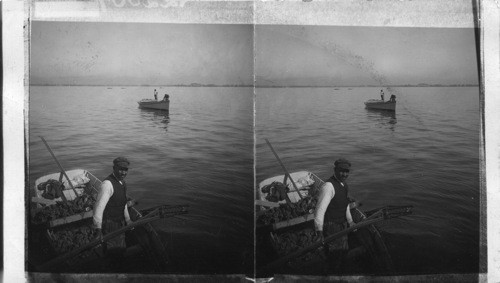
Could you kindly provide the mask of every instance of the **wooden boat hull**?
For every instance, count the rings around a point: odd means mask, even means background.
[[[314,232],[314,212],[284,221],[275,222],[271,225],[259,226],[259,217],[257,221],[257,271],[264,270],[271,273],[260,274],[260,276],[271,276],[276,273],[297,274],[313,274],[329,272],[325,255],[322,251],[316,250],[287,263],[279,269],[273,270],[268,270],[265,265],[284,256],[311,244],[303,239],[309,238]],[[347,274],[356,274],[371,273],[388,274],[393,271],[392,261],[384,241],[376,226],[370,225],[349,234],[349,259],[340,273]],[[311,172],[301,171],[290,174],[303,196],[317,197],[318,190],[325,182]],[[262,188],[276,181],[284,182],[284,175],[269,178],[259,183],[258,202],[266,202],[266,193],[262,193]],[[359,209],[355,203],[350,203],[351,213],[355,222],[359,222],[367,216]],[[299,200],[297,192],[288,192],[292,203],[297,203]],[[269,207],[262,207],[257,210],[257,217],[270,209]],[[286,201],[280,201],[281,205],[286,205]],[[291,239],[297,239],[295,243]],[[361,252],[362,256],[356,255]]]
[[[37,189],[37,185],[50,179],[59,179],[60,173],[46,175],[37,179],[32,194],[37,197],[37,202],[32,202],[31,211],[31,219],[29,233],[30,260],[37,265],[70,252],[67,248],[63,249],[59,240],[62,236],[75,235],[82,232],[88,233],[89,229],[93,229],[92,210],[42,222],[34,221],[36,213],[42,211],[44,206],[38,199],[44,199]],[[129,271],[134,270],[140,271],[147,270],[155,272],[165,271],[168,263],[166,248],[152,224],[146,224],[126,233],[127,250],[125,262]],[[86,251],[66,261],[63,266],[56,266],[52,269],[43,271],[51,271],[100,272],[105,271],[106,260],[97,248]],[[85,184],[79,184],[82,190],[77,190],[78,194],[90,195],[96,197],[102,181],[84,169],[73,169],[65,172],[71,180],[84,180]],[[143,216],[141,211],[134,208],[135,202],[129,198],[127,205],[131,219],[134,221]],[[74,194],[71,189],[64,189],[63,194],[72,196],[65,191],[70,191]],[[145,255],[136,258],[137,253]],[[60,198],[52,201],[64,201]],[[75,247],[74,251],[78,244],[73,242]]]
[[[158,101],[150,99],[145,99],[138,102],[139,106],[139,108],[146,109],[150,109],[163,110],[168,111],[169,109],[169,100],[164,100]]]
[[[387,101],[377,100],[370,100],[365,102],[365,108],[370,109],[386,110],[391,111],[395,111],[396,107],[396,102]]]

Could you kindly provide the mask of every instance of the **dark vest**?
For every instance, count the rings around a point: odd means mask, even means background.
[[[324,223],[331,221],[338,223],[343,223],[347,221],[346,216],[346,210],[349,203],[348,198],[348,186],[345,182],[343,187],[336,178],[332,176],[331,178],[326,181],[332,183],[335,191],[335,194],[333,198],[330,202],[325,213]]]
[[[113,194],[110,198],[104,210],[103,219],[122,220],[124,219],[124,212],[125,206],[127,202],[126,192],[127,188],[126,189],[126,184],[123,180],[123,185],[119,182],[113,174],[104,179],[110,181],[113,187]]]

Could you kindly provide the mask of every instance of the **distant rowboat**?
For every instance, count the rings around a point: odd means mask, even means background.
[[[367,101],[366,100],[365,105],[367,109],[378,109],[382,110],[395,111],[396,105],[396,101],[386,101],[374,99],[371,99]]]
[[[151,99],[144,99],[138,102],[139,105],[139,108],[150,109],[164,110],[169,111],[169,100],[163,100],[159,101]]]

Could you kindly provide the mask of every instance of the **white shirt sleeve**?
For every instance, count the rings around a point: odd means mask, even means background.
[[[124,217],[127,224],[131,223],[131,221],[129,213],[127,204],[125,204],[124,213]]]
[[[109,199],[113,194],[113,187],[110,181],[106,180],[101,183],[100,190],[99,190],[96,202],[94,205],[93,217],[93,221],[96,228],[102,228],[102,225],[103,213]]]
[[[330,182],[326,182],[320,189],[317,206],[316,207],[314,222],[316,231],[323,231],[324,216],[326,212],[327,208],[334,196],[335,195],[335,191],[333,186]]]
[[[350,207],[348,203],[346,211],[346,218],[349,225],[350,226],[354,224],[352,216],[350,212]]]

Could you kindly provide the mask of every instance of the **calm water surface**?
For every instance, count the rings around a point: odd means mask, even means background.
[[[479,124],[480,126],[478,88],[399,88],[394,90],[398,101],[396,114],[364,109],[363,101],[378,97],[378,88],[256,88],[256,182],[283,172],[263,139],[269,139],[290,171],[308,170],[325,179],[331,175],[333,161],[341,156],[349,159],[354,165],[349,181],[352,196],[363,204],[362,208],[367,210],[387,205],[414,205],[413,216],[388,221],[380,225],[399,273],[406,274],[433,273],[475,273],[479,271]],[[155,223],[177,264],[173,273],[253,273],[253,88],[159,88],[160,98],[166,92],[170,93],[171,105],[170,114],[138,109],[136,102],[143,98],[152,98],[152,87],[31,87],[29,121],[29,181],[32,186],[35,178],[59,170],[38,136],[45,136],[65,169],[84,168],[102,179],[111,172],[113,157],[126,155],[132,162],[128,178],[129,194],[138,200],[140,209],[162,204],[190,204],[189,214]]]
[[[479,230],[480,162],[479,158],[480,126],[479,96],[477,87],[427,87],[423,88],[402,88],[394,89],[398,102],[396,114],[365,109],[363,102],[372,98],[379,98],[380,88],[256,88],[256,157],[257,183],[274,175],[283,174],[282,170],[263,139],[269,139],[289,171],[309,170],[326,180],[332,173],[334,160],[344,156],[352,162],[352,171],[348,180],[351,196],[363,204],[362,208],[367,210],[389,205],[414,205],[413,216],[388,221],[379,225],[384,234],[398,272],[404,274],[437,273],[479,273]]]
[[[137,101],[143,98],[153,98],[153,88],[134,87],[31,87],[29,121],[29,182],[32,187],[35,179],[48,173],[59,172],[58,168],[38,136],[42,135],[48,141],[65,170],[80,168],[85,169],[102,179],[112,171],[112,160],[118,156],[127,156],[132,163],[127,179],[130,195],[139,201],[139,209],[164,204],[189,204],[189,214],[155,222],[160,234],[168,243],[171,259],[176,266],[172,273],[198,273],[253,274],[253,88],[158,88],[160,99],[166,91],[170,94],[170,114],[139,109]]]

